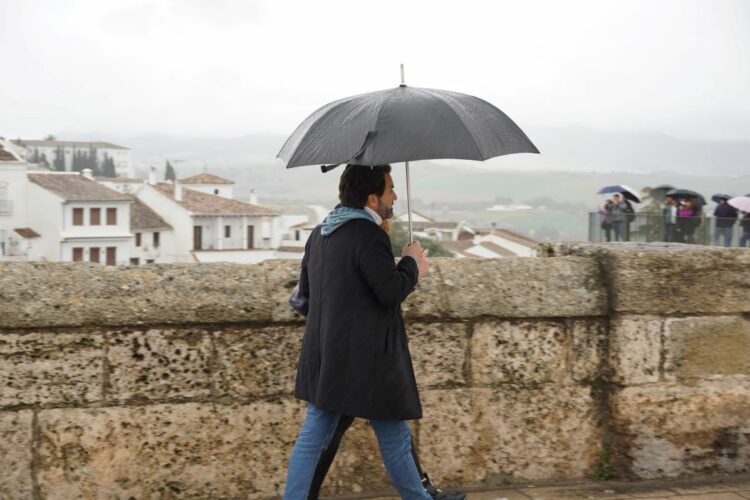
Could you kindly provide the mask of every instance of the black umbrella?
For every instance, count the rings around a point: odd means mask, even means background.
[[[711,200],[718,204],[718,202],[719,204],[721,199],[728,200],[732,198],[734,198],[730,195],[729,195],[721,193],[716,193],[718,194],[714,194],[711,198]]]
[[[633,189],[625,185],[609,185],[611,186],[606,186],[600,189],[597,193],[598,194],[620,193],[627,199],[632,201],[636,203],[640,203],[640,199],[637,195]]]
[[[680,199],[681,198],[689,198],[694,199],[695,205],[701,207],[706,205],[706,200],[701,194],[691,190],[685,189],[674,189],[667,192],[665,195]]]
[[[432,159],[458,159],[483,160],[502,155],[525,152],[534,153],[540,152],[519,127],[503,112],[488,102],[473,96],[442,90],[408,87],[403,83],[403,67],[400,87],[353,96],[335,101],[320,108],[303,121],[287,140],[277,156],[286,162],[286,168],[310,165],[321,165],[324,172],[344,163],[369,166],[390,163],[405,162],[410,241],[412,237],[409,161]]]

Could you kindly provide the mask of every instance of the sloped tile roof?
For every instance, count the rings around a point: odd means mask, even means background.
[[[139,179],[123,177],[112,177],[98,176],[94,176],[94,180],[101,182],[108,182],[120,184],[126,183],[139,184],[143,184],[145,180]]]
[[[278,215],[277,211],[268,208],[247,203],[193,190],[185,187],[182,188],[182,201],[177,201],[174,196],[175,185],[167,183],[159,183],[152,186],[166,196],[173,200],[184,208],[196,215]]]
[[[32,229],[27,227],[23,228],[15,228],[14,230],[17,234],[23,238],[27,239],[36,238],[40,237],[41,235]]]
[[[130,216],[130,224],[131,230],[169,229],[173,228],[154,211],[139,199],[134,197],[134,202],[131,207]]]
[[[55,194],[67,201],[132,201],[132,197],[128,195],[106,187],[95,181],[87,178],[79,174],[63,173],[51,173],[47,174],[27,174],[30,181]]]
[[[215,175],[204,172],[200,174],[178,180],[182,184],[235,184],[234,182]]]
[[[0,143],[0,161],[18,161],[18,159],[12,152],[5,149],[1,141]]]

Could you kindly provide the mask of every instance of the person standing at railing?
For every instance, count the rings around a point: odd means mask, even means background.
[[[739,246],[745,248],[750,242],[750,213],[744,213],[740,221],[740,225],[742,229],[742,233],[740,239]]]
[[[723,247],[731,247],[734,225],[737,220],[738,213],[736,209],[727,203],[727,199],[721,197],[714,213],[716,220],[714,236],[714,243],[717,247],[721,244],[719,240],[723,239]]]
[[[698,215],[700,215],[694,206],[692,199],[688,198],[684,200],[678,211],[677,226],[678,234],[680,238],[680,242],[688,243],[692,244],[695,243],[694,236],[695,231],[700,222]]]
[[[672,196],[667,196],[665,202],[665,206],[662,211],[664,224],[664,241],[669,242],[673,242],[678,241],[677,236],[678,201]]]
[[[613,219],[612,212],[613,204],[611,199],[607,199],[603,208],[598,209],[601,219],[601,228],[604,232],[606,242],[611,242],[612,225]]]
[[[611,210],[610,211],[612,215],[612,229],[614,233],[614,241],[627,241],[626,229],[628,213],[627,214],[628,206],[619,194],[614,194],[612,198]]]

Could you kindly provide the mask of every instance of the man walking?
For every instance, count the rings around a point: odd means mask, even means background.
[[[423,484],[420,470],[412,448],[412,440],[407,420],[421,418],[422,412],[406,336],[400,305],[414,289],[419,278],[428,272],[427,255],[417,242],[404,246],[400,262],[396,266],[388,236],[378,225],[392,216],[395,193],[389,165],[371,167],[348,165],[342,175],[339,186],[340,208],[335,209],[313,232],[307,242],[300,275],[299,293],[308,300],[307,319],[296,379],[295,396],[308,402],[307,414],[289,460],[285,499],[305,499],[315,494],[332,458],[326,451],[337,446],[342,434],[355,417],[367,418],[376,433],[382,457],[391,482],[403,499],[433,499]]]

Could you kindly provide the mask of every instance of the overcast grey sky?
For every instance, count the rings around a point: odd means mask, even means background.
[[[500,107],[520,125],[583,125],[607,130],[656,131],[682,138],[750,140],[750,0],[534,0],[492,1],[326,0],[304,1],[278,0],[0,0],[0,135],[33,138],[49,133],[134,135],[144,133],[205,136],[237,136],[249,133],[287,134],[314,109],[337,98],[398,85],[400,62],[407,65],[407,84],[476,94]]]

